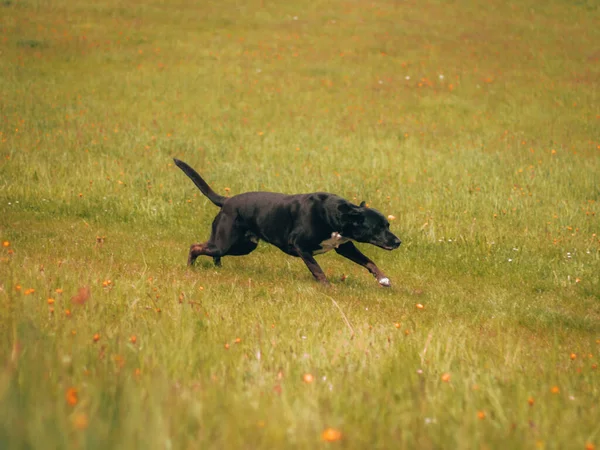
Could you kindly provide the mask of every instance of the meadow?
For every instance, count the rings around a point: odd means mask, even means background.
[[[271,449],[275,448],[454,449],[600,449],[600,226],[600,6],[596,1],[352,0],[142,1],[2,0],[0,8],[0,449]],[[382,289],[367,271],[332,252],[317,258],[332,286],[319,286],[301,261],[263,243],[248,257],[225,257],[221,269],[201,257],[194,268],[185,267],[189,245],[207,239],[216,209],[172,163],[174,157],[187,161],[223,196],[261,189],[289,193],[329,191],[393,216],[392,229],[404,243],[394,252],[358,245],[390,278],[394,286]]]

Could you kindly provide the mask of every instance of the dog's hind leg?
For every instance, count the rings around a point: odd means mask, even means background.
[[[375,263],[366,256],[351,242],[347,242],[334,249],[337,253],[366,268],[378,281],[381,286],[390,287],[391,283],[388,277],[377,267]]]
[[[208,243],[200,243],[198,244],[192,244],[190,248],[188,258],[188,263],[187,261],[188,266],[193,266],[198,256],[205,254],[204,251],[205,248]]]
[[[193,266],[196,259],[200,256],[204,255],[213,257],[213,261],[215,262],[215,265],[219,266],[221,257],[227,254],[209,241],[208,242],[197,244],[193,244],[190,248],[188,259],[188,265]]]
[[[221,266],[221,257],[228,255],[245,255],[256,249],[259,240],[252,235],[249,235],[247,230],[237,225],[234,217],[221,211],[215,218],[213,222],[211,236],[209,240],[203,243],[193,244],[190,248],[188,259],[188,265],[192,266],[199,255],[211,256],[216,267]]]
[[[251,240],[244,237],[241,238],[230,247],[226,254],[228,255],[237,256],[247,255],[248,254],[255,250],[258,245],[258,240]],[[221,267],[221,256],[213,256],[214,265],[217,267]]]

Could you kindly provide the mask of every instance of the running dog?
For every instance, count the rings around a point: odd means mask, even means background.
[[[183,161],[174,158],[175,164],[186,174],[209,200],[221,209],[212,223],[212,232],[208,241],[192,245],[189,250],[188,265],[193,265],[198,256],[204,255],[212,257],[216,266],[221,266],[221,257],[229,255],[235,256],[246,255],[256,249],[260,239],[277,247],[288,255],[301,258],[317,281],[328,285],[327,277],[313,256],[332,250],[367,269],[377,280],[381,286],[390,287],[392,283],[379,268],[354,245],[353,241],[372,244],[386,250],[398,249],[402,241],[389,230],[389,222],[379,211],[366,207],[364,201],[358,206],[334,194],[321,192],[291,195],[268,192],[249,192],[229,197],[222,196],[213,191],[197,172]]]

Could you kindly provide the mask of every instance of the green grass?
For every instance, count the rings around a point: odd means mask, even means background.
[[[599,223],[600,179],[600,9],[595,1],[456,2],[344,1],[96,2],[9,0],[0,3],[0,243],[0,348],[0,448],[182,448],[509,448],[582,449],[600,447],[600,285]],[[189,244],[207,239],[216,209],[171,162],[174,156],[189,162],[219,193],[265,190],[293,193],[326,190],[396,216],[391,228],[404,242],[395,252],[360,246],[392,279],[393,289],[382,289],[365,270],[331,253],[317,258],[333,285],[319,287],[302,262],[264,244],[244,258],[225,258],[219,270],[206,258],[189,270],[185,265]],[[339,442],[323,442],[322,433],[329,426],[342,432]],[[83,306],[70,300],[86,285],[92,294]]]

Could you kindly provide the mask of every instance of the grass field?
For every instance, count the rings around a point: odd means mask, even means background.
[[[468,449],[600,449],[600,226],[600,6],[596,1],[352,0],[312,1],[143,1],[3,0],[0,5],[0,449],[205,449],[261,448]],[[248,257],[226,257],[218,270],[207,257],[191,269],[185,266],[189,244],[207,239],[216,209],[171,162],[174,156],[194,166],[219,193],[231,195],[256,189],[293,193],[327,190],[397,217],[391,227],[404,244],[392,253],[365,244],[359,247],[389,275],[394,287],[385,290],[363,269],[332,253],[317,258],[333,285],[320,287],[301,261],[264,244]]]

